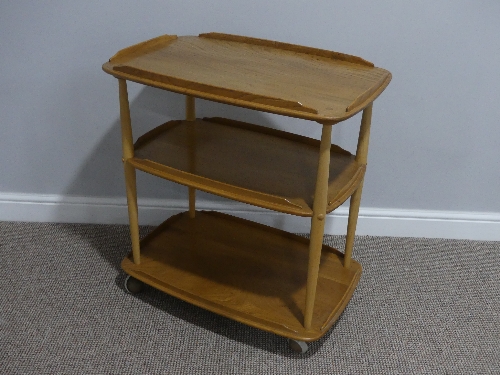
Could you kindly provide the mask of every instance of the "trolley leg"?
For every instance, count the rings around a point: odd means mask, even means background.
[[[196,189],[192,187],[189,187],[189,216],[190,218],[194,218],[195,216],[195,211],[196,193]]]
[[[325,223],[327,200],[329,171],[331,140],[331,133],[332,125],[323,125],[316,184],[313,207],[313,215],[311,221],[311,228],[309,250],[309,256],[308,271],[306,291],[306,302],[304,318],[304,326],[307,330],[311,328],[313,312],[321,254],[323,243],[324,227]]]
[[[363,180],[358,188],[351,197],[349,210],[349,214],[347,231],[345,248],[344,261],[344,267],[349,268],[350,266],[355,234],[359,210],[362,192]]]
[[[195,98],[191,96],[186,96],[186,121],[195,121],[196,117],[195,110]],[[189,187],[189,217],[194,219],[195,215],[196,188]],[[194,159],[194,155],[190,155],[190,163],[193,170],[195,161]],[[191,136],[194,142],[194,136],[192,133]],[[196,145],[191,145],[194,146]]]
[[[349,269],[351,261],[354,239],[359,211],[363,185],[364,180],[363,180],[356,191],[352,194],[350,201],[348,224],[345,249],[344,262],[344,267]],[[367,161],[370,131],[372,112],[372,103],[364,109],[360,129],[356,154],[356,162],[366,165]]]
[[[137,200],[136,181],[136,173],[135,169],[132,165],[125,161],[124,165],[126,185],[127,198],[129,219],[133,258],[135,264],[140,264],[140,239],[139,235],[138,212]]]
[[[133,259],[135,264],[140,264],[140,251],[139,236],[138,215],[135,168],[126,161],[134,156],[134,150],[131,123],[129,104],[128,98],[127,85],[125,79],[118,79],[119,83],[120,116],[121,122],[122,143],[124,167],[129,218],[132,247]]]

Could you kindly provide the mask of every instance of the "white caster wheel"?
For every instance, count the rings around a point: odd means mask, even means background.
[[[144,286],[142,282],[135,278],[129,275],[125,278],[124,285],[126,291],[131,294],[136,294],[142,291],[143,287]]]
[[[289,339],[289,345],[292,350],[297,353],[302,354],[306,353],[308,349],[308,346],[306,342],[296,340],[292,339]]]

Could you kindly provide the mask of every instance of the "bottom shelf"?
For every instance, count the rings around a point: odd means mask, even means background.
[[[141,265],[134,264],[131,255],[123,260],[122,267],[126,273],[156,288],[190,303],[251,326],[286,337],[304,341],[314,341],[323,336],[338,318],[352,296],[361,274],[361,265],[352,260],[350,269],[343,268],[343,253],[323,244],[312,326],[308,331],[303,326],[308,258],[308,239],[263,225],[216,212],[198,211],[192,220],[186,212],[171,217],[141,241]]]

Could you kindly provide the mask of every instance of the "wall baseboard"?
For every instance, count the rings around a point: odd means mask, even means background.
[[[361,208],[356,235],[438,238],[481,240],[488,241],[500,241],[500,213],[388,209]],[[128,212],[125,198],[105,198],[26,194],[0,193],[0,221],[53,222],[77,223],[128,224]],[[198,201],[197,210],[216,210],[296,233],[308,233],[311,219],[282,214],[236,202],[220,202]],[[187,210],[187,201],[179,200],[139,199],[139,218],[141,225],[157,225],[173,214]],[[348,207],[340,207],[335,212],[328,215],[325,227],[325,234],[345,234],[347,223]]]

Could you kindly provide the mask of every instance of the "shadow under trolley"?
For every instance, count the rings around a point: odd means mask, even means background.
[[[351,258],[366,165],[373,102],[389,84],[392,74],[358,57],[335,52],[260,39],[216,33],[193,36],[164,35],[121,50],[103,65],[103,70],[118,79],[124,167],[132,246],[132,253],[122,261],[122,268],[128,275],[125,285],[128,291],[135,292],[145,283],[187,302],[248,325],[288,338],[292,349],[305,353],[308,342],[315,341],[325,334],[338,318],[351,298],[361,275],[361,265]],[[136,175],[137,169],[188,187],[189,211],[170,217],[143,239],[139,239]],[[133,140],[126,80],[186,95],[186,118],[165,123]],[[284,213],[311,218],[310,239],[215,211],[195,211],[196,189],[242,202]],[[195,97],[316,122],[322,126],[321,141],[283,131],[224,118],[195,118]],[[351,197],[345,249],[344,253],[323,244],[325,216]],[[357,148],[355,155],[331,143],[332,126],[362,111],[362,116]]]

